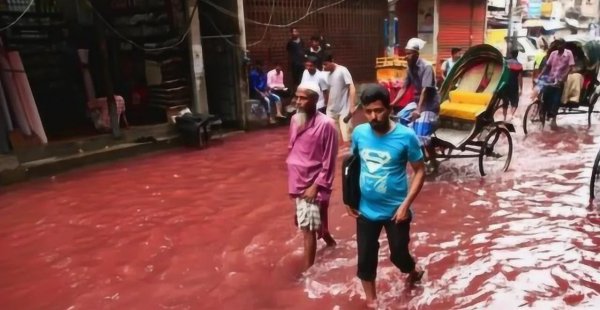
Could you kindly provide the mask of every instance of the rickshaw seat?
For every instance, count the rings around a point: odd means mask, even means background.
[[[492,98],[493,94],[489,93],[478,93],[459,90],[454,90],[449,93],[449,99],[441,104],[440,109],[440,116],[447,117],[456,118],[464,120],[475,121],[479,114],[485,111]]]

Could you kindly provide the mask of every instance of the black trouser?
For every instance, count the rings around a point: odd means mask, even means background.
[[[301,82],[302,76],[305,69],[304,64],[299,64],[301,65],[292,65],[291,69],[293,85],[292,90],[295,94],[296,89],[299,85]]]
[[[415,262],[409,252],[410,230],[410,224],[412,216],[407,220],[397,224],[391,221],[372,221],[360,216],[357,220],[357,236],[358,266],[357,277],[364,281],[374,281],[376,277],[378,260],[379,245],[378,241],[382,228],[385,228],[389,245],[390,253],[390,259],[394,265],[400,269],[402,273],[411,273],[415,268]]]
[[[502,108],[506,109],[510,106],[514,108],[517,108],[519,103],[519,97],[518,88],[517,90],[511,89],[506,92],[506,97],[502,104]]]
[[[563,88],[562,84],[559,86],[548,86],[544,87],[543,92],[543,102],[546,111],[549,117],[556,117],[558,113],[561,103]]]
[[[290,96],[290,92],[288,88],[288,90],[276,89],[271,90],[271,92],[275,94],[281,98],[281,99],[288,98]]]

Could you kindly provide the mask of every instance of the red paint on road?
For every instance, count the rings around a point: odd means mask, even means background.
[[[4,309],[329,309],[362,309],[360,284],[355,277],[356,256],[353,221],[344,214],[338,176],[330,209],[330,229],[340,245],[328,250],[321,242],[316,266],[301,276],[302,240],[293,226],[292,202],[286,196],[286,128],[234,136],[223,145],[196,152],[179,150],[78,171],[6,188],[0,198],[0,303]],[[584,117],[573,116],[560,119],[559,123],[572,125],[555,134],[515,135],[515,153],[510,172],[480,179],[475,159],[443,162],[440,175],[429,178],[416,204],[411,247],[426,272],[422,285],[413,291],[405,291],[403,276],[388,262],[387,245],[383,236],[378,279],[381,306],[393,309],[513,309],[523,306],[539,309],[594,308],[600,304],[599,212],[586,208],[589,176],[597,148],[594,142],[599,127],[587,132]]]

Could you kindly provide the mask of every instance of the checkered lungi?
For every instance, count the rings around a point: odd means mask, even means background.
[[[301,198],[296,198],[296,215],[298,226],[301,229],[312,231],[316,231],[320,229],[321,225],[320,207],[316,204],[309,203],[305,200]]]
[[[404,124],[409,127],[413,129],[419,140],[421,146],[430,144],[432,135],[435,131],[435,126],[436,128],[438,120],[438,116],[435,112],[427,111],[423,111],[418,119],[411,123],[406,123],[406,120],[410,119],[411,113],[417,108],[417,104],[413,102],[409,104],[403,109],[398,113],[398,115]]]

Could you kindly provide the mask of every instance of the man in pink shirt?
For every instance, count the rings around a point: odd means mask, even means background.
[[[306,269],[312,266],[315,262],[317,233],[319,237],[324,239],[328,246],[332,246],[336,244],[328,230],[327,210],[332,189],[334,178],[338,146],[338,136],[336,128],[331,119],[325,115],[317,111],[316,106],[319,96],[319,86],[313,83],[302,83],[297,89],[295,97],[297,110],[291,121],[290,130],[289,153],[286,161],[288,169],[288,188],[290,196],[295,200],[296,208],[296,224],[302,232],[304,239],[304,260]]]
[[[275,68],[267,73],[267,84],[268,86],[271,90],[286,91],[287,89],[284,84],[284,74],[282,70],[282,66],[280,64],[276,64]]]
[[[289,98],[290,93],[284,83],[284,75],[281,64],[276,63],[275,68],[271,70],[267,73],[267,84],[270,89],[275,94],[281,98]]]
[[[541,74],[541,76],[547,75],[547,80],[555,84],[544,87],[543,100],[546,107],[547,107],[548,115],[551,119],[550,127],[553,129],[557,129],[556,116],[560,107],[563,88],[568,75],[575,63],[573,55],[571,51],[565,48],[566,42],[562,39],[557,39],[555,44],[556,44],[557,49],[551,53]]]

